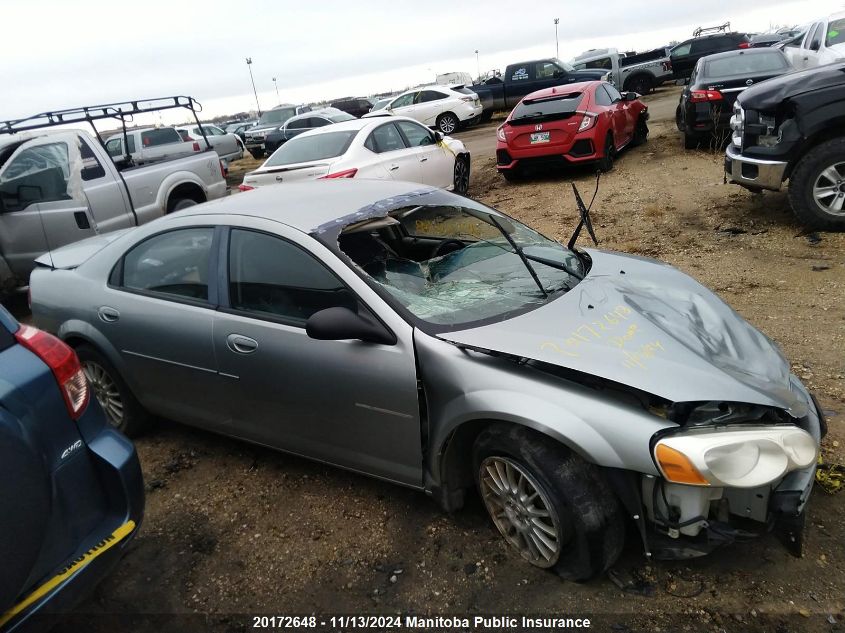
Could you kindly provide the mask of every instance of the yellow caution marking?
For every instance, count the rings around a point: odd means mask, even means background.
[[[37,588],[23,600],[4,613],[0,617],[0,627],[3,627],[6,623],[45,596],[91,562],[100,555],[121,541],[135,529],[136,525],[134,521],[130,520],[128,522],[120,526],[109,536],[99,542],[86,552],[76,558],[56,575]]]

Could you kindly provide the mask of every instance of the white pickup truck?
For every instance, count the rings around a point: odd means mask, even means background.
[[[98,140],[86,131],[59,129],[38,129],[33,125],[20,125],[21,121],[0,121],[0,294],[26,285],[36,258],[47,251],[92,236],[142,224],[175,210],[224,196],[227,192],[220,159],[212,149],[143,165],[118,168]],[[21,127],[30,131],[14,132]]]
[[[581,54],[570,62],[576,70],[591,69],[602,69],[610,71],[612,81],[619,90],[636,92],[640,94],[648,94],[655,88],[672,78],[672,65],[667,49],[657,49],[639,54],[627,54],[619,53],[614,47],[605,49],[592,49]]]
[[[119,133],[109,136],[105,141],[105,148],[114,161],[118,163],[128,155],[136,166],[166,158],[202,151],[206,146],[202,139],[186,141],[175,127],[158,127],[156,128],[141,128],[126,131],[126,135]]]

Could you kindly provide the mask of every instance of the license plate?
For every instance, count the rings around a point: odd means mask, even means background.
[[[539,132],[530,134],[530,144],[544,143],[548,143],[550,140],[550,132]]]

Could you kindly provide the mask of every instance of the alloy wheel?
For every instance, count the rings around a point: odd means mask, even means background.
[[[104,368],[95,362],[86,360],[83,364],[83,369],[96,399],[104,411],[111,425],[119,428],[124,418],[124,404],[117,386],[115,382]]]
[[[455,160],[454,173],[454,188],[457,193],[465,194],[468,190],[470,174],[466,159],[460,158]]]
[[[546,568],[553,566],[558,560],[561,550],[560,524],[556,511],[542,488],[535,478],[514,461],[506,457],[493,456],[484,459],[480,466],[479,478],[482,497],[487,510],[498,530],[510,544],[518,550],[523,557],[536,566]]]
[[[448,114],[441,117],[439,125],[439,129],[443,134],[448,135],[454,132],[457,126],[457,122],[454,116]]]
[[[835,215],[845,215],[845,174],[845,162],[838,162],[821,171],[815,182],[813,188],[813,196],[817,205],[825,212]]]

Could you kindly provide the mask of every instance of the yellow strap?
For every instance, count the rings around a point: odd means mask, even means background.
[[[121,541],[133,531],[136,525],[134,521],[130,520],[128,522],[120,526],[111,534],[75,560],[55,576],[40,586],[22,601],[0,616],[0,627],[4,626],[7,622],[46,595],[100,555]]]
[[[825,464],[820,457],[815,477],[817,483],[826,493],[833,494],[840,491],[845,485],[845,466],[836,464]]]

